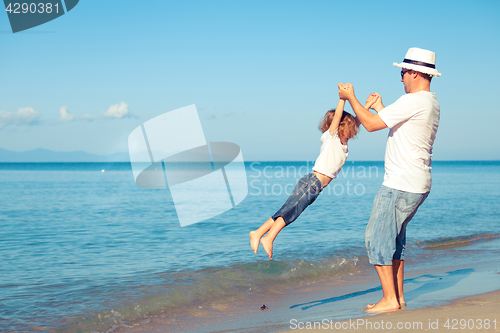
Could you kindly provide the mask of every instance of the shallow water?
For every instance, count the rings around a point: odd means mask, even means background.
[[[375,194],[383,180],[383,162],[347,162],[338,177],[303,214],[299,219],[281,233],[275,242],[274,261],[269,263],[262,249],[255,256],[248,245],[248,232],[256,228],[281,206],[299,177],[310,170],[313,162],[246,162],[249,191],[247,198],[234,209],[204,222],[181,228],[168,190],[144,190],[135,185],[129,164],[78,163],[0,164],[0,264],[0,324],[6,331],[41,330],[105,331],[121,323],[132,322],[161,313],[182,313],[183,309],[215,299],[229,299],[234,296],[261,292],[269,288],[289,288],[295,284],[344,276],[365,270],[364,230]],[[500,162],[433,162],[433,188],[430,195],[408,227],[408,256],[425,266],[426,258],[444,250],[451,260],[463,244],[479,244],[478,256],[498,258],[498,251],[486,240],[500,236]]]

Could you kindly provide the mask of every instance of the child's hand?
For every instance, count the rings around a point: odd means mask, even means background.
[[[338,84],[339,90],[339,98],[344,100],[349,99],[349,98],[354,96],[354,92],[352,84],[349,83],[345,84],[340,83]]]
[[[339,98],[343,100],[345,98],[340,97],[340,89],[344,89],[344,85],[343,83],[339,83],[338,85],[337,83],[337,87],[339,87]]]
[[[338,85],[339,91],[339,99],[344,100],[345,102],[345,98],[342,98],[341,95],[341,90],[344,89],[345,89],[345,85],[343,83],[339,83]]]
[[[376,95],[378,97],[371,107],[373,109],[378,112],[385,108],[385,107],[382,102],[382,98],[380,94],[378,93],[374,93],[374,95]]]
[[[376,102],[379,97],[377,94],[376,94],[373,93],[369,95],[365,103],[365,108],[367,108],[368,109],[372,107],[372,105]]]
[[[371,105],[370,104],[369,108],[373,109],[378,112],[384,108],[384,106],[382,103],[382,99],[380,94],[376,93],[371,93],[366,102],[367,103],[371,102],[372,95],[375,99]]]

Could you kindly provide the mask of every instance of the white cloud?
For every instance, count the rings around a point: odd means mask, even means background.
[[[130,116],[128,108],[128,104],[124,102],[120,102],[122,103],[112,105],[106,112],[101,112],[101,113],[104,117],[111,118],[121,118],[128,117]]]
[[[89,114],[83,114],[83,115],[78,118],[80,119],[90,121],[94,120],[94,117]]]
[[[16,112],[8,112],[0,110],[0,128],[9,125],[33,125],[38,123],[42,114],[36,112],[33,108],[27,107],[21,108]]]
[[[75,116],[69,113],[68,114],[67,108],[68,107],[64,106],[60,108],[60,113],[61,121],[69,121],[73,120],[74,117]]]
[[[68,112],[66,106],[62,106],[60,109],[60,117],[61,121],[66,122],[74,120],[85,120],[90,121],[94,120],[94,117],[89,114],[84,114],[80,116],[76,116]]]

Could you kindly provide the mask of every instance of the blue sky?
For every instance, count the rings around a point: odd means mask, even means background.
[[[12,34],[6,13],[0,14],[0,148],[19,151],[43,148],[59,151],[83,150],[90,153],[105,154],[127,151],[127,138],[131,130],[159,114],[196,103],[207,141],[225,141],[238,143],[246,160],[315,160],[320,148],[318,123],[325,111],[335,106],[338,100],[336,83],[351,82],[359,99],[363,101],[369,93],[379,92],[387,106],[404,93],[398,69],[391,64],[402,60],[409,47],[420,47],[437,52],[436,67],[444,75],[433,80],[431,90],[436,93],[441,106],[441,121],[434,149],[434,159],[439,160],[500,159],[500,118],[497,98],[500,45],[499,1],[428,1],[412,2],[390,1],[154,1],[82,0],[72,11],[51,22],[17,34]],[[387,130],[371,133],[362,130],[356,140],[350,142],[349,160],[383,160]]]

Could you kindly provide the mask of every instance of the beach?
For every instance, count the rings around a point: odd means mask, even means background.
[[[280,331],[289,333],[301,331],[312,332],[379,332],[383,331],[416,333],[421,332],[444,332],[448,331],[467,332],[500,332],[500,318],[499,314],[500,298],[500,290],[496,291],[452,300],[446,305],[409,310],[404,310],[393,312],[361,317],[343,321],[332,321],[327,319],[319,321],[290,321],[290,330]],[[148,327],[124,330],[121,332],[167,332],[173,329],[172,325],[157,323]],[[270,325],[266,328],[253,328],[216,331],[207,328],[206,332],[273,332],[274,325]]]
[[[312,167],[312,162],[253,162],[245,163],[250,193],[241,204],[221,215],[187,227],[180,227],[169,190],[144,190],[134,184],[130,163],[0,163],[1,235],[0,258],[2,262],[0,316],[2,330],[6,332],[275,332],[290,330],[300,323],[329,321],[334,323],[361,318],[380,318],[397,314],[366,316],[365,306],[380,300],[382,294],[378,278],[368,261],[364,244],[364,233],[375,194],[383,180],[383,162],[347,162],[337,178],[297,220],[281,232],[275,243],[273,260],[269,260],[262,248],[255,254],[251,251],[248,235],[281,206],[298,179]],[[433,190],[409,226],[405,263],[405,297],[407,308],[396,316],[447,306],[456,299],[489,293],[500,289],[500,220],[500,162],[437,162],[433,164]],[[460,319],[467,319],[468,309]]]
[[[381,331],[410,332],[433,331],[438,332],[451,331],[470,332],[481,331],[496,332],[500,331],[500,312],[498,307],[500,302],[500,263],[482,261],[476,258],[475,262],[452,266],[439,265],[439,260],[432,260],[425,265],[426,269],[414,270],[423,264],[408,259],[408,264],[412,269],[405,277],[405,298],[407,302],[406,308],[398,311],[378,314],[365,314],[366,304],[376,302],[382,294],[377,277],[368,269],[333,280],[326,279],[321,282],[295,285],[290,289],[272,293],[261,294],[243,298],[222,300],[199,307],[191,307],[189,314],[177,316],[166,313],[141,324],[120,328],[118,332],[128,333],[135,332],[242,332],[347,331],[362,332]],[[500,246],[500,239],[462,246],[456,255],[466,257],[485,246]],[[268,309],[262,310],[263,304]]]
[[[453,300],[447,305],[410,310],[399,311],[359,318],[352,320],[337,322],[325,322],[321,323],[315,322],[294,322],[291,326],[298,328],[285,331],[290,332],[302,331],[313,332],[343,331],[356,332],[378,332],[383,331],[416,333],[432,331],[436,332],[455,331],[465,332],[469,331],[494,332],[500,332],[500,317],[499,313],[500,299],[500,290]]]

